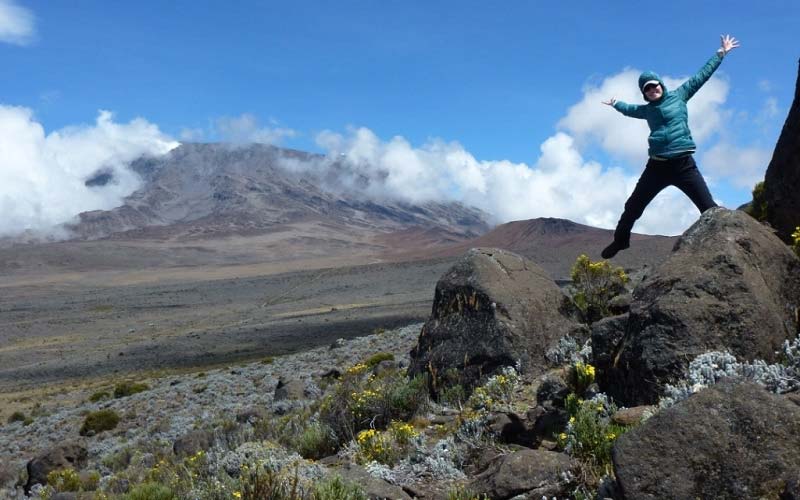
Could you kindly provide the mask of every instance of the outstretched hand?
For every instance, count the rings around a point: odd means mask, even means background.
[[[612,98],[606,101],[602,101],[602,103],[610,106],[614,106],[616,99],[614,98]]]
[[[721,49],[724,55],[726,54],[735,48],[739,48],[739,42],[733,37],[729,35],[721,35]]]

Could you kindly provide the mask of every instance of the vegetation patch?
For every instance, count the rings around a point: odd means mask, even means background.
[[[447,500],[490,500],[488,496],[484,495],[478,495],[474,493],[463,487],[457,487],[449,490],[447,496]]]
[[[97,402],[111,398],[111,394],[107,391],[97,391],[90,396],[89,399],[90,402]]]
[[[514,394],[518,387],[520,382],[519,376],[513,367],[504,367],[500,373],[489,378],[484,385],[478,387],[474,390],[467,403],[470,408],[474,410],[485,410],[489,411],[502,410],[510,410]]]
[[[373,355],[367,359],[364,363],[370,368],[374,367],[374,366],[383,361],[393,361],[395,358],[393,354],[385,352],[381,352]]]
[[[404,422],[392,421],[387,430],[382,432],[374,429],[369,429],[359,432],[356,439],[358,446],[357,460],[361,463],[377,462],[387,465],[393,465],[410,452],[412,443],[419,435],[411,425]]]
[[[408,421],[427,404],[427,390],[424,378],[420,376],[409,379],[403,370],[390,370],[376,375],[369,373],[369,366],[360,362],[346,371],[337,384],[323,400],[320,406],[320,421],[332,430],[339,444],[355,439],[359,431],[370,429],[385,429],[392,420]]]
[[[577,259],[571,270],[572,288],[572,302],[580,313],[583,321],[587,323],[593,323],[611,314],[610,307],[611,300],[625,291],[625,285],[630,280],[621,267],[612,267],[608,261],[593,262],[586,255],[582,254]]]
[[[9,417],[7,421],[8,423],[19,422],[24,422],[27,418],[24,413],[19,411],[14,411]]]
[[[752,191],[752,202],[746,207],[745,212],[757,220],[762,222],[766,220],[768,208],[765,193],[764,181],[759,181],[754,187]]]
[[[177,500],[178,497],[168,485],[155,482],[146,482],[134,486],[127,495],[123,496],[124,500]]]
[[[83,424],[79,432],[83,436],[87,435],[90,431],[96,433],[113,429],[118,425],[120,418],[114,410],[109,409],[105,409],[94,412],[91,412],[86,416]]]
[[[72,468],[67,468],[50,471],[47,476],[47,485],[41,497],[46,498],[55,493],[62,492],[85,492],[97,490],[100,478],[100,474],[95,471],[88,473],[80,474]]]
[[[124,381],[116,385],[114,389],[114,398],[120,398],[130,396],[137,393],[143,392],[149,389],[148,384],[129,381]]]

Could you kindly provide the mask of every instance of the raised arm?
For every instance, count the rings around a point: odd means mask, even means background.
[[[624,115],[635,118],[644,119],[645,117],[645,113],[646,105],[632,105],[612,98],[607,101],[602,101],[603,103],[612,107]]]
[[[723,35],[721,38],[721,46],[717,51],[699,71],[692,77],[680,86],[677,91],[685,101],[688,101],[706,82],[720,65],[724,56],[732,50],[739,47],[738,41],[729,35]]]

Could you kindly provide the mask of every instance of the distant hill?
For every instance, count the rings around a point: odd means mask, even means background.
[[[569,277],[571,266],[579,255],[586,254],[594,260],[600,260],[600,250],[613,240],[613,231],[580,224],[565,219],[553,218],[537,218],[533,219],[509,222],[496,227],[488,233],[467,241],[455,243],[446,247],[427,251],[426,256],[433,257],[458,256],[473,247],[495,247],[509,250],[529,258],[545,269],[555,280]],[[678,237],[657,236],[634,234],[631,240],[631,248],[618,254],[613,263],[628,269],[638,269],[645,265],[654,266],[663,260],[671,250]],[[417,253],[414,249],[405,254],[401,253],[394,258],[410,258]]]

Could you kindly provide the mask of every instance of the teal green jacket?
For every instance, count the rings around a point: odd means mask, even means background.
[[[614,104],[614,108],[626,116],[642,119],[646,119],[650,129],[648,153],[650,157],[657,157],[668,158],[682,154],[694,152],[696,148],[688,124],[687,102],[711,76],[719,66],[723,58],[722,53],[717,53],[692,77],[674,91],[668,91],[662,80],[656,73],[649,71],[642,73],[639,78],[639,88],[643,93],[643,87],[646,82],[652,80],[659,81],[663,90],[663,95],[658,101],[654,101],[644,105],[632,105],[617,100]]]

